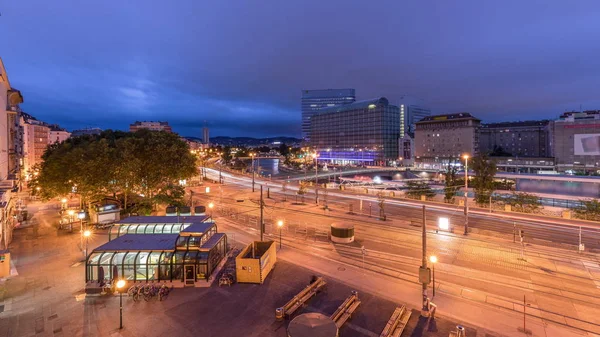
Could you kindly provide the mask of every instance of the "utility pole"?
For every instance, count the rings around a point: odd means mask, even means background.
[[[467,155],[462,156],[465,160],[465,183],[464,204],[464,216],[465,214],[464,223],[464,235],[468,235],[468,162],[469,156]]]
[[[261,184],[260,189],[260,240],[263,241],[264,229],[263,210],[264,210],[263,193],[263,187]]]
[[[430,270],[427,266],[427,256],[426,233],[426,208],[423,204],[422,209],[423,213],[422,216],[422,264],[419,270],[419,280],[422,284],[422,304],[423,302],[422,313],[428,316],[429,309],[428,304],[428,300],[427,289],[430,282],[431,276]]]

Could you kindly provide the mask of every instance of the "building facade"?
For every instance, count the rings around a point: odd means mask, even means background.
[[[541,121],[531,121],[482,124],[479,130],[479,148],[480,152],[503,156],[520,157],[551,157],[552,153],[551,148],[551,122],[547,120]]]
[[[208,127],[203,127],[203,136],[202,138],[203,144],[208,145],[210,144],[210,140],[209,129]]]
[[[49,144],[50,136],[50,127],[45,123],[22,111],[21,118],[21,124],[23,127],[24,132],[23,141],[24,152],[23,157],[23,175],[29,181],[34,173],[34,167],[42,162],[42,158],[41,158]]]
[[[600,110],[590,110],[592,111],[574,112],[565,112],[553,123],[552,134],[555,160],[558,171],[574,171],[591,173],[600,171]]]
[[[415,166],[422,168],[441,169],[450,162],[456,161],[465,154],[467,154],[472,157],[478,155],[478,129],[480,126],[480,120],[467,113],[457,113],[455,114],[439,115],[426,117],[420,121],[416,123],[415,138]]]
[[[414,134],[416,123],[426,117],[431,116],[431,110],[425,106],[424,100],[409,96],[402,96],[399,101],[400,117],[400,121],[401,125],[400,127],[401,137],[407,133],[412,133]]]
[[[130,124],[129,131],[131,132],[135,132],[141,129],[148,129],[154,131],[160,131],[173,132],[171,126],[169,126],[168,122],[164,122],[158,121],[157,122],[151,121],[137,121],[132,124]]]
[[[311,119],[319,110],[334,107],[336,106],[350,104],[355,102],[355,89],[323,89],[319,90],[302,90],[301,107],[302,120],[301,124],[302,138],[306,141],[310,141],[311,123]]]
[[[71,137],[71,133],[67,131],[59,126],[55,124],[51,125],[49,125],[49,145],[52,144],[62,142]]]
[[[397,161],[399,157],[400,119],[399,108],[390,104],[385,97],[324,109],[311,117],[310,145],[319,153],[319,160],[336,164],[389,165]]]

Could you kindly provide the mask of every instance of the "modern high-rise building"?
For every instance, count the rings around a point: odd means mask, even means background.
[[[570,170],[582,172],[596,172],[600,171],[600,110],[590,110],[592,111],[574,112],[566,112],[561,115],[558,120],[554,121],[552,134],[553,142],[553,150],[558,171],[566,171]]]
[[[302,90],[301,106],[302,120],[301,129],[302,133],[302,137],[305,141],[309,141],[311,129],[311,117],[320,110],[325,108],[329,108],[341,105],[350,104],[355,102],[355,89],[321,89],[319,90]]]
[[[141,121],[137,121],[132,124],[129,126],[130,132],[136,132],[137,130],[144,129],[148,129],[154,131],[161,131],[172,132],[172,130],[171,126],[169,126],[168,122],[164,122],[158,121],[157,122],[151,121],[147,121],[139,122]]]
[[[450,162],[458,161],[465,153],[474,158],[478,153],[478,129],[480,125],[480,120],[467,113],[457,113],[455,114],[429,116],[416,123],[415,140],[415,154],[416,158],[415,163],[417,167],[436,169],[441,169]]]
[[[203,139],[203,144],[207,145],[210,144],[209,129],[208,127],[203,127],[203,134],[202,141]]]
[[[425,106],[425,100],[409,96],[401,96],[400,100],[398,105],[400,110],[400,132],[402,137],[407,133],[415,133],[415,124],[424,118],[431,115],[431,110]]]
[[[324,109],[312,116],[310,143],[319,154],[319,161],[338,164],[393,165],[399,157],[400,120],[398,107],[390,104],[385,97]]]

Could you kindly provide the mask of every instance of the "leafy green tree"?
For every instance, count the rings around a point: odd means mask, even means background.
[[[475,201],[480,206],[488,204],[490,196],[491,196],[494,190],[494,178],[497,171],[496,162],[488,158],[485,154],[482,154],[473,158],[470,166],[476,174],[470,185],[474,188],[475,194]]]
[[[387,220],[386,219],[385,208],[385,202],[386,200],[383,192],[379,192],[377,195],[379,210],[379,215],[380,213],[379,219],[383,221]]]
[[[233,158],[232,154],[231,153],[231,146],[225,146],[223,149],[221,159],[222,157],[222,159],[226,165],[230,164],[230,163]]]
[[[591,199],[589,200],[580,200],[582,206],[574,210],[575,213],[578,218],[588,220],[596,221],[600,221],[600,201],[597,199]]]
[[[423,194],[427,198],[432,198],[435,196],[435,192],[431,188],[427,182],[423,181],[417,181],[411,180],[406,183],[407,189],[405,193],[407,197],[415,199],[420,198]]]
[[[521,192],[514,192],[510,197],[505,199],[505,203],[510,204],[514,211],[526,213],[537,213],[542,207],[541,201],[538,196],[532,194]]]
[[[457,192],[460,188],[459,180],[457,174],[457,170],[456,166],[448,165],[445,175],[444,201],[448,203],[453,203]]]
[[[64,196],[74,191],[79,194],[84,202],[89,202],[103,198],[109,194],[123,193],[124,198],[133,193],[144,195],[145,200],[137,204],[152,204],[163,197],[154,200],[154,196],[176,196],[172,192],[173,187],[179,180],[191,178],[196,170],[194,157],[190,152],[188,145],[176,135],[171,133],[146,130],[141,130],[134,133],[109,131],[99,135],[91,136],[73,137],[61,143],[51,145],[43,155],[39,173],[34,182],[35,187],[39,187],[39,194],[46,199]]]

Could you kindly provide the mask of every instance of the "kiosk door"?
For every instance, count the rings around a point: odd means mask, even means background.
[[[184,281],[185,285],[194,285],[195,281],[195,266],[193,265],[185,265],[184,268]]]

